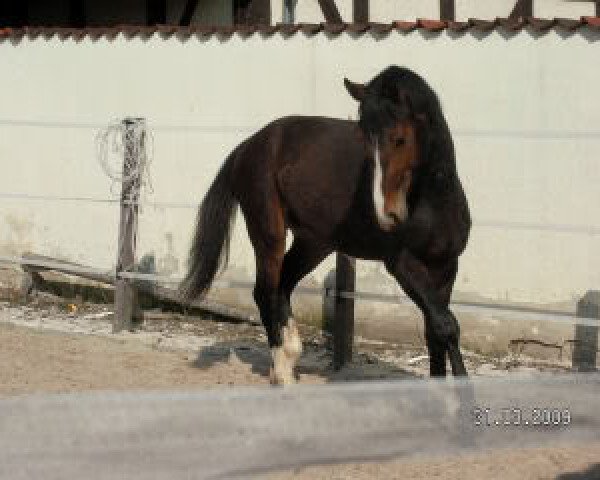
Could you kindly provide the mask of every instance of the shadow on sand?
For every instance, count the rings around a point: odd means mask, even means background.
[[[578,472],[571,472],[562,474],[556,477],[556,480],[600,480],[600,462],[592,465],[584,471]]]
[[[300,359],[296,370],[301,379],[305,376],[320,377],[327,382],[391,379],[402,379],[419,378],[415,373],[404,369],[392,363],[379,360],[361,353],[355,353],[352,363],[338,371],[334,370],[332,366],[332,351],[322,346],[309,343],[305,343],[303,353]],[[265,344],[257,341],[223,341],[216,344],[202,349],[193,363],[195,367],[202,369],[208,369],[220,363],[230,363],[232,359],[251,366],[251,372],[268,378],[271,360],[269,351]]]

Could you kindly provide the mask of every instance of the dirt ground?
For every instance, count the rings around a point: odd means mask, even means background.
[[[235,325],[207,319],[189,318],[173,315],[148,316],[138,333],[110,334],[111,313],[106,306],[76,304],[41,296],[27,305],[5,302],[0,304],[0,395],[12,395],[36,392],[67,392],[91,390],[224,388],[234,385],[268,384],[269,358],[262,329],[253,325]],[[563,480],[600,479],[600,445],[588,445],[583,448],[561,448],[498,452],[447,458],[423,458],[390,462],[309,467],[270,475],[271,479],[340,479],[403,478],[425,479],[436,478],[470,480],[488,478],[515,479],[556,479]],[[426,375],[427,359],[423,350],[408,350],[396,345],[357,339],[357,353],[352,366],[340,372],[332,371],[328,338],[311,327],[301,327],[305,350],[299,370],[301,383],[321,383],[333,381],[412,377]],[[510,370],[532,375],[541,369],[559,371],[564,368],[524,358],[490,359],[467,353],[466,358],[469,372],[481,375],[501,375]]]

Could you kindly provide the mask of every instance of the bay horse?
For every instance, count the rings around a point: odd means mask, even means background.
[[[189,269],[178,290],[185,301],[190,301],[208,290],[219,268],[227,263],[231,229],[238,204],[241,209],[256,259],[256,279],[253,293],[267,336],[272,358],[270,377],[272,384],[294,383],[294,365],[302,352],[302,344],[291,312],[290,297],[295,286],[329,254],[338,251],[363,259],[382,261],[388,271],[423,313],[431,376],[445,376],[447,353],[454,375],[467,375],[459,347],[459,324],[448,307],[458,268],[458,259],[466,246],[471,224],[468,204],[456,170],[453,141],[436,95],[422,77],[407,68],[389,66],[365,85],[344,79],[345,88],[359,104],[359,121],[305,116],[291,116],[275,120],[237,146],[228,156],[205,196],[198,213],[196,228],[189,255]],[[294,242],[286,253],[286,232],[290,228]]]

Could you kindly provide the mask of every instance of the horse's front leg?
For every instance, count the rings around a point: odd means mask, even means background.
[[[454,281],[456,276],[458,263],[457,258],[452,258],[445,262],[437,263],[433,266],[426,265],[406,249],[397,256],[385,262],[388,272],[393,275],[405,292],[411,298],[424,314],[425,320],[425,335],[430,357],[430,372],[432,376],[444,376],[446,372],[446,351],[448,353],[453,375],[460,376],[467,374],[459,347],[460,328],[458,322],[448,307]]]

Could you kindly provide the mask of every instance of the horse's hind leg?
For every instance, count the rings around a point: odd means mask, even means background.
[[[285,249],[285,237],[286,231],[283,214],[278,198],[274,195],[268,205],[262,205],[258,202],[254,202],[250,208],[245,204],[241,204],[251,242],[255,251],[256,263],[256,279],[254,291],[254,299],[259,309],[262,322],[265,328],[272,357],[272,365],[270,374],[271,384],[286,384],[294,382],[294,366],[301,352],[302,345],[294,325],[288,325],[288,303],[280,288],[280,281]]]
[[[282,268],[280,288],[289,306],[291,294],[298,282],[314,269],[328,254],[332,252],[332,248],[315,241],[302,237],[295,237],[289,250],[285,255]]]
[[[302,347],[301,341],[297,329],[295,320],[292,313],[290,299],[292,292],[300,280],[317,266],[331,251],[331,249],[316,242],[311,241],[304,238],[295,237],[291,247],[285,255],[283,262],[280,279],[280,290],[282,294],[284,303],[285,313],[283,329],[284,335],[284,345],[294,345],[297,349],[289,353],[294,353],[298,356],[293,359],[294,365],[301,353]]]
[[[294,323],[289,319],[289,308],[287,300],[278,287],[278,281],[283,253],[282,247],[280,259],[271,253],[265,255],[257,254],[257,273],[254,291],[254,298],[260,312],[261,318],[267,334],[268,342],[271,351],[272,363],[270,373],[270,379],[272,384],[287,384],[294,383],[294,366],[302,351],[302,345]]]

